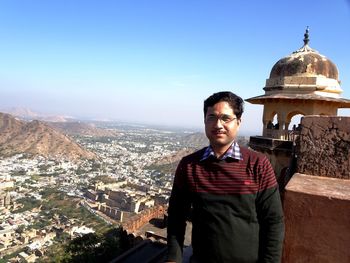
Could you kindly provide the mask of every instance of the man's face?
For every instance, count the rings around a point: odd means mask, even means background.
[[[234,114],[233,110],[227,102],[222,101],[217,103],[212,107],[208,107],[207,112],[205,118],[205,131],[210,143],[214,150],[222,150],[226,151],[233,141],[234,140],[239,129],[240,123],[241,121],[237,119],[236,115]]]

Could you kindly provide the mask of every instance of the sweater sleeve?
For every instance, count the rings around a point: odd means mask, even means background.
[[[186,227],[186,221],[190,208],[190,204],[188,192],[186,190],[185,175],[184,162],[182,159],[177,168],[175,175],[172,191],[169,202],[168,215],[167,236],[167,240],[168,252],[166,261],[182,262],[182,255],[184,239]]]
[[[268,263],[277,263],[281,261],[283,238],[284,240],[284,226],[283,211],[278,187],[272,166],[265,156],[259,168],[259,173],[260,181],[259,190],[256,201],[256,206],[260,229],[259,234],[259,262]]]

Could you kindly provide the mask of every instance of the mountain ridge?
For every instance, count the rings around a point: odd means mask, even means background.
[[[28,122],[20,120],[9,114],[3,113],[0,112],[0,155],[6,157],[12,156],[16,154],[24,153],[30,156],[34,156],[39,155],[47,158],[64,159],[75,161],[82,159],[95,159],[97,158],[96,154],[85,149],[70,138],[43,122],[36,120]]]
[[[119,132],[99,128],[94,125],[90,123],[81,122],[77,121],[71,121],[69,122],[46,122],[46,124],[63,133],[70,135],[94,136],[95,137],[115,137],[118,133]]]

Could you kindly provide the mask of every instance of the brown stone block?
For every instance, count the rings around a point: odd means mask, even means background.
[[[282,263],[310,263],[314,262],[321,263],[346,263],[350,262],[350,251],[349,247],[350,241],[350,180],[339,179],[306,175],[302,174],[294,174],[287,186],[284,199],[285,227],[286,228]]]
[[[297,172],[312,175],[331,177],[338,178],[350,179],[350,117],[341,117],[335,116],[331,117],[327,116],[305,116],[301,122],[301,133],[297,142],[296,149],[297,159]]]

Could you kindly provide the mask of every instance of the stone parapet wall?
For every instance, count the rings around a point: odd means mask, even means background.
[[[297,172],[305,174],[337,178],[350,179],[350,117],[340,117],[336,116],[332,117],[326,116],[307,116],[301,119],[301,132],[297,143],[296,152],[298,160],[297,163]]]
[[[296,147],[295,151],[297,160],[296,172],[286,186],[284,196],[285,234],[283,257],[282,263],[307,263],[311,262],[334,263],[350,263],[350,252],[349,248],[350,240],[350,144],[350,117],[324,116],[307,116],[301,119],[301,132],[299,138],[296,142]]]
[[[129,232],[129,233],[133,233],[137,231],[140,227],[149,222],[151,219],[156,218],[163,218],[165,210],[164,206],[159,205],[148,209],[143,211],[140,213],[131,217],[123,224],[123,228]]]
[[[124,212],[114,207],[107,206],[105,205],[99,204],[98,207],[98,211],[99,211],[112,218],[113,219],[117,220],[121,222],[125,219],[125,216],[123,216],[129,213],[125,212]]]
[[[346,263],[350,262],[350,252],[349,248],[350,240],[350,180],[332,178],[301,174],[298,173],[293,175],[286,188],[284,203],[285,225],[285,235],[283,257],[282,263],[307,263],[311,262],[334,263]]]

